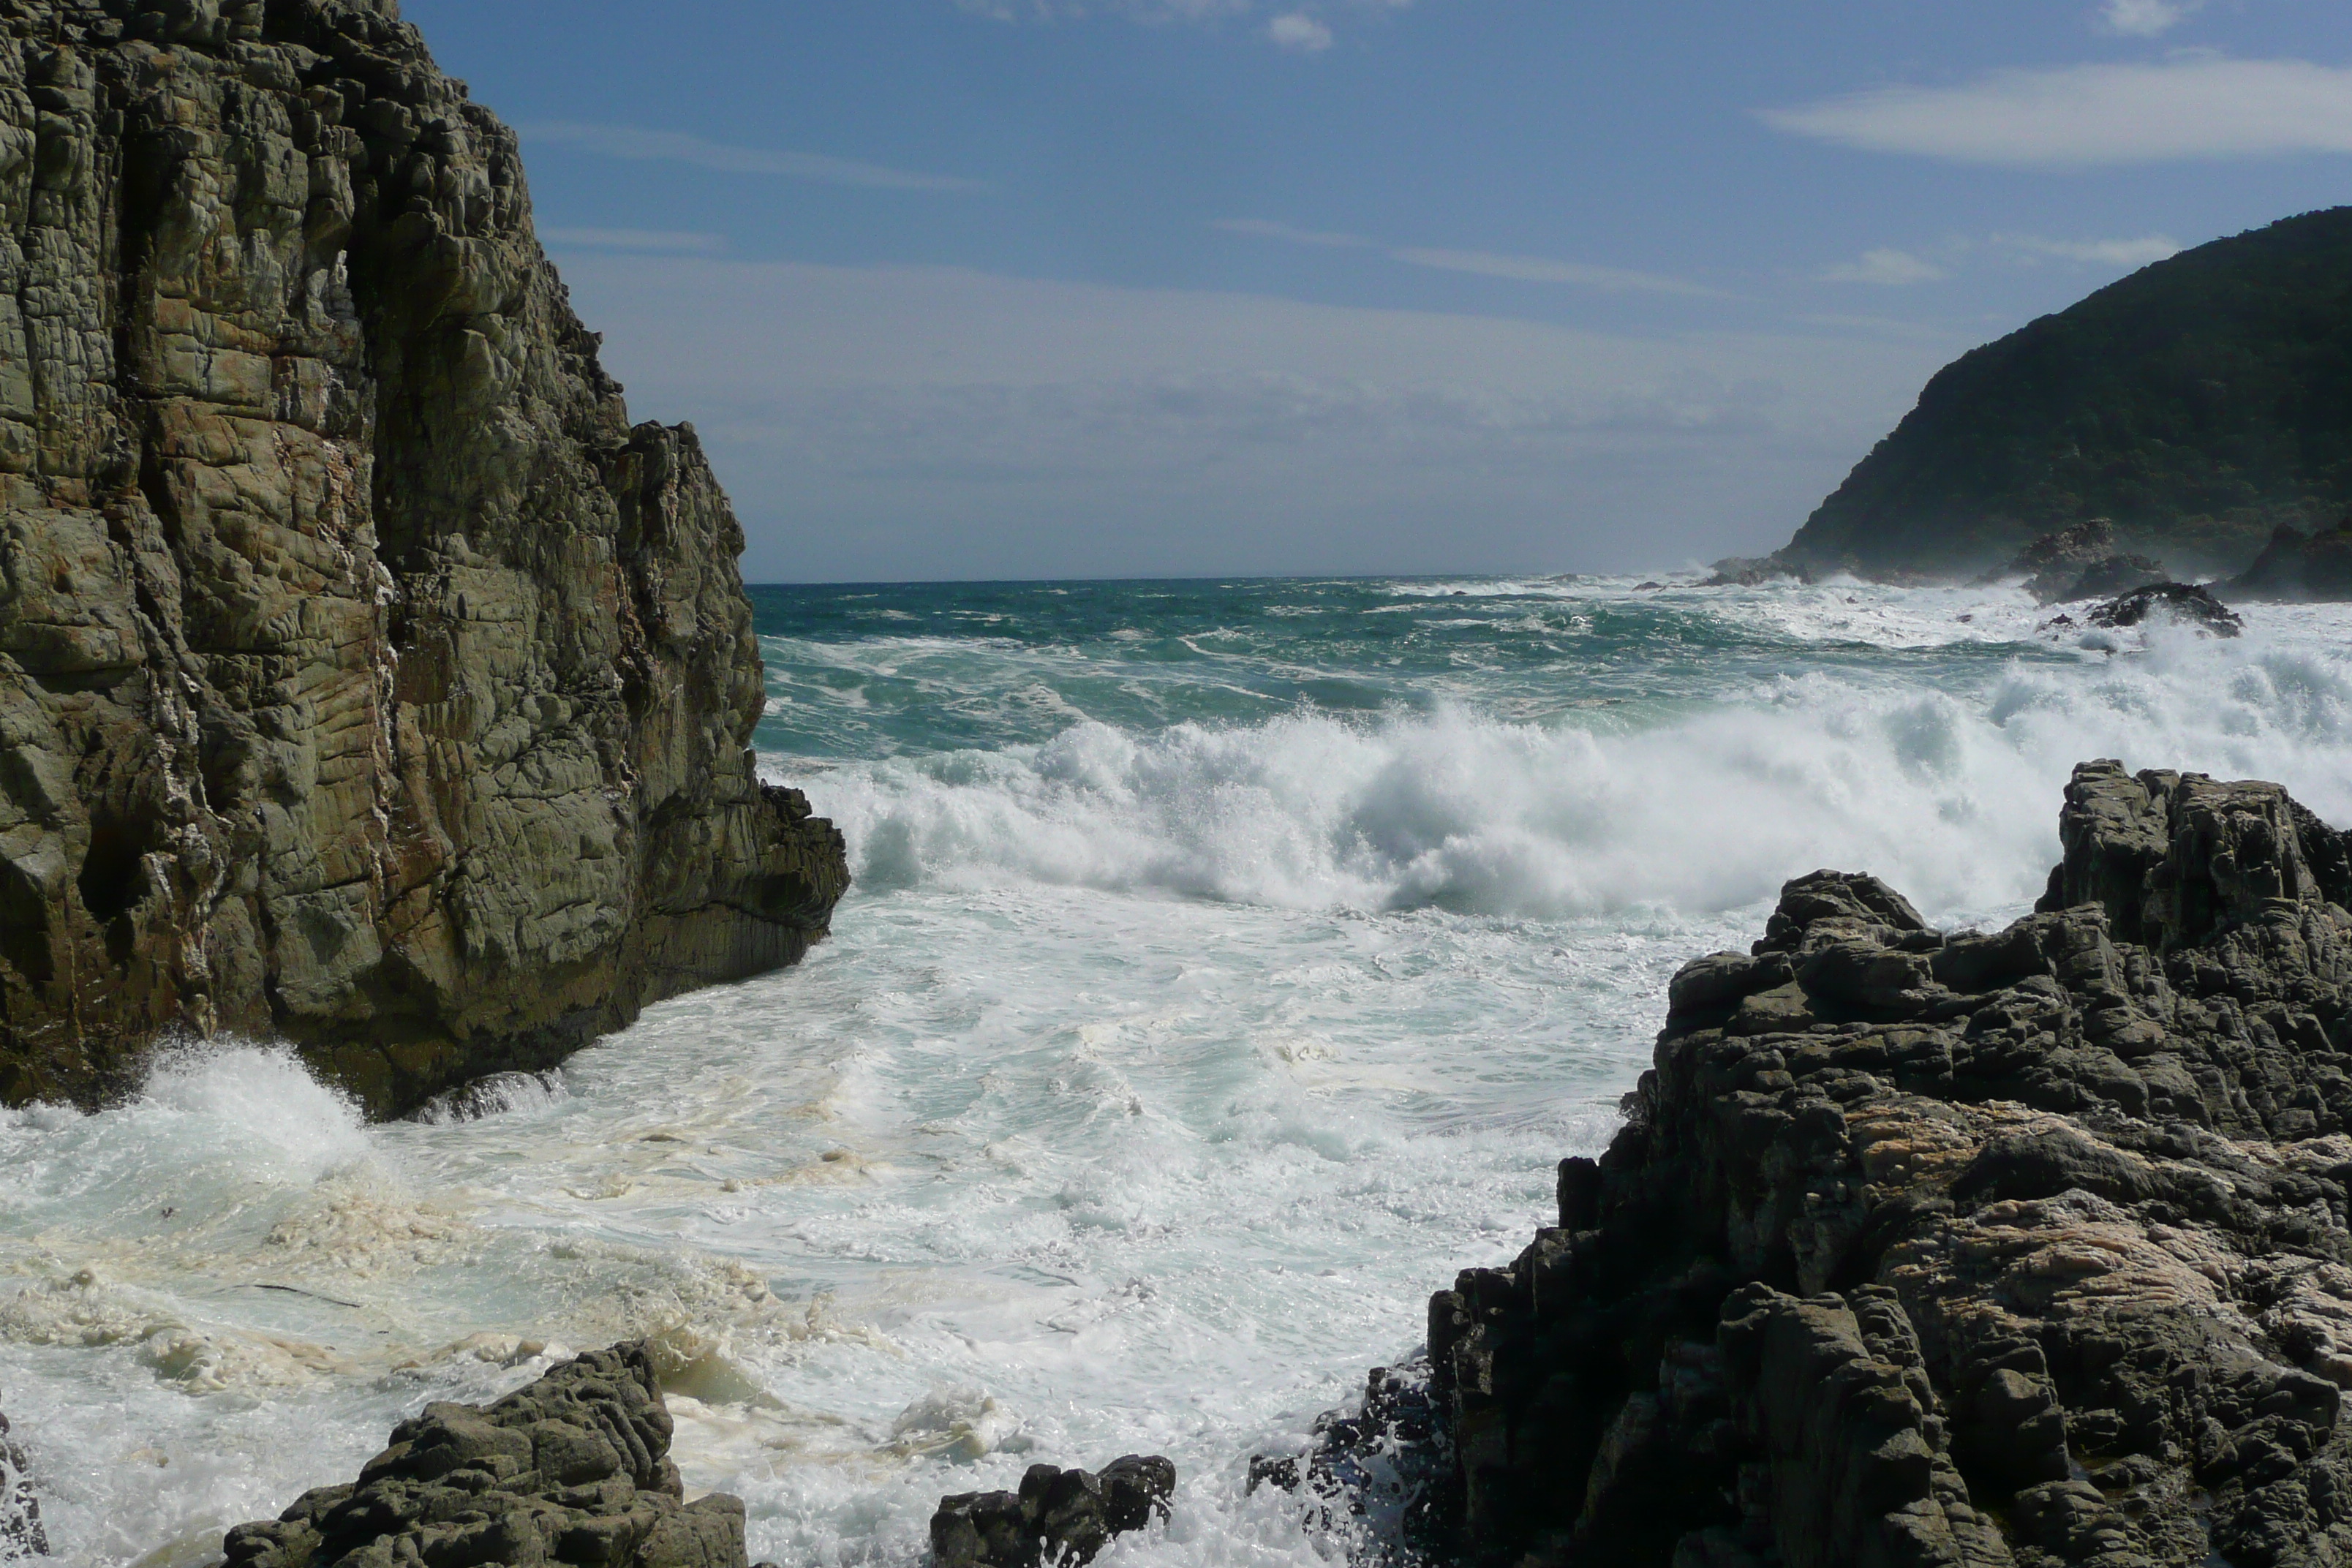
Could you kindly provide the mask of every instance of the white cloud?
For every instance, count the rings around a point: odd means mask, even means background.
[[[1363,247],[1375,243],[1361,237],[1341,232],[1310,230],[1278,221],[1250,219],[1227,219],[1212,222],[1211,228],[1244,237],[1270,239],[1297,244],[1335,247]]]
[[[1919,384],[1958,346],[1837,332],[1610,334],[1525,320],[1315,305],[1259,296],[1008,279],[953,268],[871,268],[586,253],[566,260],[566,278],[640,418],[694,419],[751,534],[753,579],[904,576],[910,562],[942,575],[1640,566],[1776,546],[1916,396]]]
[[[853,187],[909,191],[972,192],[989,189],[985,183],[963,178],[908,172],[827,155],[731,146],[677,132],[563,121],[530,122],[517,128],[526,142],[568,145],[610,157],[632,161],[674,162],[724,173],[765,174]]]
[[[541,226],[538,232],[542,243],[548,246],[682,254],[711,254],[726,249],[726,238],[719,234],[694,231],[664,231],[596,227]]]
[[[1213,222],[1212,228],[1242,236],[1318,247],[1381,249],[1389,259],[1406,265],[1533,283],[1584,287],[1614,292],[1654,292],[1696,298],[1725,299],[1721,291],[1670,277],[1541,258],[1449,248],[1391,247],[1372,239],[1342,232],[1311,230],[1273,220],[1228,219]]]
[[[1211,23],[1258,16],[1286,0],[1262,6],[1260,0],[953,0],[957,9],[1005,23],[1075,21],[1096,16],[1118,16],[1142,24]],[[1258,33],[1279,47],[1301,53],[1317,53],[1330,47],[1336,37],[1328,18],[1334,12],[1391,13],[1410,8],[1415,0],[1323,0],[1302,10],[1291,0],[1292,8],[1272,15]]]
[[[1702,298],[1723,298],[1721,291],[1670,277],[1531,257],[1450,249],[1401,248],[1388,252],[1392,258],[1405,264],[1535,283],[1579,286],[1611,291],[1643,291]]]
[[[1268,37],[1280,47],[1302,53],[1320,52],[1331,47],[1335,37],[1328,26],[1302,11],[1276,16],[1268,24],[1266,30]]]
[[[2201,6],[2203,0],[2105,0],[2100,19],[2106,31],[2128,37],[2157,37],[2183,22]]]
[[[1886,247],[1869,250],[1857,260],[1831,267],[1821,275],[1825,281],[1887,286],[1907,286],[1940,280],[1948,276],[1944,268],[1912,253],[1895,248]]]
[[[2296,60],[2254,61],[2194,55],[2158,63],[2007,70],[1954,88],[1886,88],[1761,114],[1776,129],[1861,149],[1931,156],[1962,163],[2060,168],[2211,158],[2352,152],[2352,70]]]
[[[1994,243],[2016,252],[2105,267],[2135,269],[2176,256],[2184,247],[2168,237],[2152,236],[2137,238],[2082,241],[2056,241],[2023,235],[1995,235]]]

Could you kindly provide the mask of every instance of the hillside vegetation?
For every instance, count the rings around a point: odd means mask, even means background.
[[[2226,574],[2242,570],[2281,523],[2308,531],[2331,527],[2352,502],[2352,208],[2336,208],[2281,221],[2161,261],[1958,360],[1929,381],[1916,407],[1814,512],[1780,558],[1813,572],[1843,567],[1878,575],[1937,575],[1991,567],[2039,535],[2092,517],[2112,518],[2124,545],[2161,557],[2176,573]]]

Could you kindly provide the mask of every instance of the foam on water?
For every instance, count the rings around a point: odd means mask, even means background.
[[[800,970],[677,999],[551,1075],[501,1077],[408,1123],[370,1127],[283,1051],[236,1043],[161,1058],[137,1097],[97,1115],[48,1107],[0,1115],[0,1399],[33,1453],[53,1540],[69,1563],[202,1563],[222,1528],[357,1469],[394,1422],[432,1398],[488,1398],[580,1346],[652,1336],[679,1420],[676,1453],[690,1485],[744,1495],[755,1554],[786,1563],[914,1564],[940,1494],[1014,1482],[1024,1465],[1166,1451],[1184,1478],[1171,1523],[1112,1547],[1108,1565],[1336,1562],[1343,1543],[1301,1531],[1290,1500],[1244,1489],[1247,1455],[1285,1443],[1416,1341],[1424,1297],[1461,1268],[1506,1260],[1546,1215],[1556,1159],[1605,1141],[1684,958],[1750,938],[1782,879],[1822,864],[1880,871],[1944,921],[2005,919],[2041,889],[2065,770],[2086,754],[2284,780],[2324,815],[2352,821],[2352,619],[2336,608],[2260,610],[2236,643],[2158,626],[2096,651],[2013,595],[1818,585],[1736,591],[1548,581],[761,591],[772,697],[762,762],[845,826],[861,882]]]

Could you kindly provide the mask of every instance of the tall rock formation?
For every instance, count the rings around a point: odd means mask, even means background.
[[[635,425],[537,243],[515,135],[439,69],[393,0],[0,0],[0,1099],[100,1096],[121,1081],[146,1044],[175,1030],[283,1037],[383,1114],[488,1070],[545,1065],[666,994],[793,962],[822,931],[848,879],[840,838],[795,792],[760,784],[746,746],[762,704],[761,667],[735,563],[744,540],[690,428]]]

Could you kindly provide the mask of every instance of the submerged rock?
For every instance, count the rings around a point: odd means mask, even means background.
[[[1607,1153],[1561,1164],[1558,1216],[1507,1269],[1470,1269],[1430,1302],[1429,1349],[1453,1522],[1440,1550],[1476,1561],[1664,1568],[1763,1563],[2307,1567],[2352,1562],[2352,1436],[2338,1420],[2352,1351],[2352,842],[2273,786],[2099,763],[2076,769],[2060,821],[2064,856],[2035,912],[1996,932],[1938,933],[1876,879],[1821,871],[1789,883],[1762,942],[1689,963],[1674,981],[1666,1027]]]
[[[2126,627],[2141,624],[2152,616],[2164,616],[2201,628],[2216,637],[2233,637],[2242,634],[2242,618],[2202,586],[2166,581],[2137,589],[2093,607],[2085,617],[2091,625],[2106,627]]]
[[[1116,1535],[1145,1527],[1154,1516],[1166,1519],[1176,1481],[1174,1465],[1165,1458],[1128,1455],[1109,1463],[1099,1473],[1041,1464],[1030,1467],[1017,1490],[944,1496],[929,1524],[934,1560],[940,1568],[1039,1568],[1040,1563],[1087,1563]]]
[[[747,747],[765,696],[758,647],[736,564],[743,535],[690,427],[635,423],[537,240],[515,134],[443,73],[393,0],[0,0],[0,1101],[100,1099],[126,1081],[159,1035],[230,1033],[285,1039],[378,1114],[398,1114],[472,1077],[545,1067],[664,995],[792,963],[824,931],[848,879],[841,839],[797,792],[761,784]]]
[[[276,1521],[240,1525],[225,1538],[226,1568],[322,1568],[329,1564],[575,1564],[582,1568],[747,1568],[743,1508],[739,1499],[716,1493],[688,1503],[667,1452],[673,1429],[650,1359],[639,1343],[587,1353],[487,1407],[436,1403],[394,1430],[390,1446],[362,1468],[356,1482],[308,1491]]]

